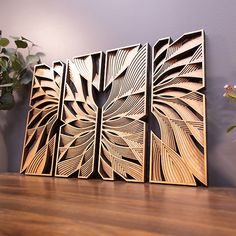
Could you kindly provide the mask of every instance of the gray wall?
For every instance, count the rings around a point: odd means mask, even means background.
[[[114,0],[62,0],[58,1],[42,0],[38,1],[28,0],[9,0],[1,1],[0,18],[0,27],[4,35],[22,35],[31,39],[42,47],[41,50],[47,54],[43,61],[49,64],[54,60],[60,59],[64,61],[74,56],[97,51],[110,49],[136,43],[143,43],[148,42],[153,45],[157,39],[169,36],[175,39],[185,32],[201,29],[205,29],[206,35],[206,59],[207,87],[206,92],[207,98],[208,130],[208,161],[210,185],[236,186],[236,144],[232,142],[236,137],[236,131],[230,134],[226,134],[226,127],[236,121],[236,105],[228,102],[222,97],[224,83],[236,83],[236,11],[236,1],[197,0]],[[27,91],[22,91],[17,105],[14,110],[6,113],[0,111],[0,170],[18,171],[21,156],[27,109]]]

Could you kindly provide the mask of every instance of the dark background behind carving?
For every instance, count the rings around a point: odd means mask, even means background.
[[[4,35],[23,35],[30,38],[42,47],[41,50],[47,54],[43,61],[50,65],[53,60],[71,58],[75,56],[120,47],[137,43],[149,42],[152,46],[160,38],[170,36],[174,40],[186,32],[205,28],[206,36],[206,66],[207,86],[206,93],[207,97],[208,151],[208,158],[209,180],[210,185],[227,186],[236,186],[236,144],[232,142],[236,137],[236,131],[227,135],[225,130],[229,124],[236,123],[236,104],[229,103],[222,97],[224,83],[236,83],[236,29],[235,25],[236,19],[236,2],[232,0],[221,1],[209,0],[200,0],[196,1],[188,0],[151,0],[147,1],[135,0],[89,0],[85,1],[73,0],[43,0],[39,1],[27,0],[16,1],[16,0],[1,1],[0,18],[0,28]],[[28,90],[20,91],[15,109],[9,112],[0,111],[0,171],[19,171],[28,104]]]

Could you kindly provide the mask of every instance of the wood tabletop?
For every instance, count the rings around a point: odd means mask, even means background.
[[[188,235],[194,236],[195,235],[236,235],[236,188],[192,187],[134,183],[128,183],[120,181],[85,180],[27,176],[16,174],[5,173],[0,175],[0,236],[9,235],[25,236],[50,235],[50,236],[73,235],[87,236],[114,235],[179,235],[183,236]]]

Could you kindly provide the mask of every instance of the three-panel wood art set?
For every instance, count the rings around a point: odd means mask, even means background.
[[[29,175],[88,178],[99,177],[105,180],[112,180],[121,179],[131,182],[145,182],[190,185],[207,184],[206,131],[205,97],[202,91],[205,86],[204,53],[204,34],[202,30],[185,34],[173,42],[170,37],[158,40],[150,51],[148,45],[134,45],[107,51],[105,55],[101,52],[76,57],[65,64],[59,61],[54,62],[51,68],[43,63],[35,67],[25,138],[24,148],[21,165],[21,173]]]

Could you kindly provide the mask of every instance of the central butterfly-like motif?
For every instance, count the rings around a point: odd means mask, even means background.
[[[148,63],[149,53],[148,44],[143,46],[139,44],[107,51],[105,63],[103,59],[104,55],[100,52],[77,57],[72,60],[68,60],[64,69],[64,64],[57,61],[52,69],[44,65],[37,66],[34,75],[31,103],[25,141],[25,148],[22,160],[21,172],[26,174],[43,175],[55,175],[59,177],[77,176],[79,178],[87,178],[100,175],[104,180],[113,180],[121,178],[127,181],[136,182],[144,182],[149,166],[149,182],[194,185],[201,183],[207,186],[205,97],[201,90],[205,87],[204,62],[204,31],[197,31],[185,34],[174,42],[169,38],[161,39],[154,45],[152,55],[152,67]],[[147,125],[148,117],[152,112],[151,127],[151,133]],[[148,80],[148,71],[152,71],[152,80]],[[147,154],[150,149],[150,162]]]

